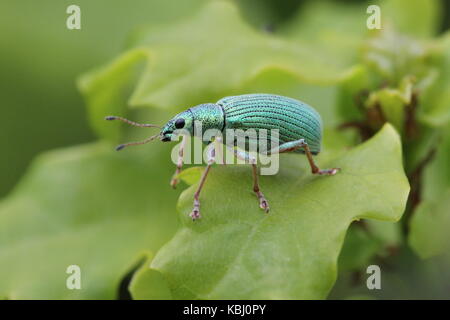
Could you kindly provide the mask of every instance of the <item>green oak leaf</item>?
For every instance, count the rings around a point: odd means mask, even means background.
[[[319,158],[320,165],[337,166],[342,168],[341,173],[331,177],[317,177],[311,175],[305,158],[291,154],[281,156],[280,171],[276,176],[261,176],[261,187],[271,205],[271,213],[265,214],[258,208],[257,201],[251,190],[251,169],[247,166],[215,166],[211,171],[201,196],[202,219],[194,222],[187,216],[192,208],[192,197],[197,186],[193,185],[182,193],[178,204],[182,226],[172,240],[159,250],[149,266],[151,271],[160,273],[158,283],[154,285],[151,277],[143,277],[139,288],[146,287],[150,298],[154,298],[160,285],[160,276],[164,277],[174,299],[304,299],[326,298],[336,278],[337,260],[350,222],[363,218],[391,221],[398,221],[402,215],[409,190],[409,185],[403,171],[400,138],[391,125],[386,125],[375,137],[351,150],[340,154],[335,160]],[[139,295],[142,289],[132,295]]]
[[[127,104],[133,107],[142,106],[154,106],[178,111],[199,103],[213,102],[224,96],[243,93],[241,87],[268,70],[278,70],[286,72],[307,83],[322,84],[334,84],[344,77],[350,68],[348,64],[339,62],[338,58],[327,51],[317,50],[307,42],[290,41],[253,29],[242,18],[234,4],[228,1],[213,1],[191,19],[175,24],[141,30],[134,35],[134,42],[130,49],[111,63],[83,76],[79,81],[79,87],[88,99],[91,124],[102,137],[117,138],[118,131],[104,126],[99,120],[106,114],[120,112]],[[270,93],[276,93],[282,86],[274,86]]]
[[[170,238],[177,228],[176,216],[172,213],[178,196],[168,184],[173,168],[168,155],[170,146],[153,145],[151,154],[146,148],[116,153],[111,145],[101,142],[92,144],[49,152],[38,157],[25,177],[8,198],[0,202],[0,292],[0,296],[9,299],[113,299],[118,297],[119,284],[125,275],[149,250],[154,252]],[[78,265],[81,269],[81,290],[70,290],[66,287],[67,269],[71,265]]]
[[[148,268],[148,265],[152,259],[148,259],[133,275],[132,279],[129,285],[129,291],[133,293],[133,299],[138,300],[147,300],[151,299],[164,300],[168,300],[172,299],[172,295],[165,279],[160,272]],[[147,284],[149,282],[153,284],[153,287],[150,288]]]

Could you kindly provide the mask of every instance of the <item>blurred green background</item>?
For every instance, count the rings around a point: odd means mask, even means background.
[[[2,109],[4,116],[1,120],[2,134],[0,139],[3,147],[0,178],[0,193],[3,197],[23,174],[34,155],[41,151],[91,141],[96,139],[88,125],[84,102],[75,84],[76,78],[82,73],[104,62],[118,54],[124,47],[131,30],[145,23],[160,23],[179,18],[198,8],[202,1],[176,2],[165,3],[161,1],[136,1],[131,5],[122,1],[79,1],[75,3],[82,8],[82,30],[67,30],[66,25],[66,9],[73,1],[11,1],[7,0],[0,3],[2,40],[0,56],[1,65]]]
[[[167,159],[154,160],[170,152],[169,146],[158,146],[150,153],[144,149],[130,155],[109,157],[112,145],[98,140],[98,128],[89,117],[86,105],[93,102],[83,98],[77,85],[81,75],[107,64],[128,48],[156,41],[142,36],[143,30],[157,30],[193,17],[209,0],[174,1],[138,0],[132,2],[105,0],[79,0],[75,2],[62,0],[3,0],[0,4],[0,55],[1,119],[0,197],[4,197],[1,221],[10,223],[1,237],[4,247],[29,236],[33,219],[12,215],[42,205],[45,211],[49,202],[55,216],[47,216],[39,211],[31,216],[42,224],[41,233],[52,232],[61,226],[57,212],[63,212],[67,201],[87,202],[85,207],[66,214],[72,224],[82,226],[83,214],[90,215],[111,197],[120,198],[120,186],[134,184],[143,190],[124,201],[123,209],[111,208],[124,214],[128,211],[143,211],[137,204],[150,193],[164,193],[160,211],[169,211],[180,191],[172,193],[168,186],[147,185],[148,181],[166,181],[174,169]],[[366,298],[370,296],[384,298],[450,298],[450,280],[448,257],[442,255],[421,261],[402,241],[382,233],[364,234],[365,227],[356,224],[346,240],[347,251],[343,251],[342,271],[330,298]],[[314,42],[318,55],[334,50],[337,68],[352,66],[361,58],[360,50],[346,50],[365,37],[366,1],[317,1],[313,1],[235,0],[243,19],[255,30],[284,40]],[[269,69],[265,74],[243,85],[246,90],[269,88],[275,84],[281,93],[295,92],[309,101],[321,98],[318,107],[329,126],[335,128],[347,120],[341,109],[329,106],[339,99],[346,99],[348,83],[337,81],[320,84],[315,80],[297,85],[298,77]],[[396,1],[389,12],[404,12],[398,19],[398,30],[408,35],[408,30],[427,45],[447,32],[450,25],[450,1],[431,1],[437,5],[423,14],[423,20],[431,20],[424,29],[410,22],[416,18],[415,7],[422,8],[420,0],[403,7],[405,1]],[[135,264],[148,256],[145,252],[132,264],[137,254],[126,252],[117,264],[117,272],[110,275],[114,283],[93,288],[86,297],[71,293],[63,297],[57,289],[43,296],[54,298],[105,298],[128,297],[125,289],[117,293],[118,281]],[[126,244],[140,252],[143,242],[153,242],[149,249],[156,250],[171,237],[178,225],[175,216],[168,216],[162,222],[161,235],[137,236]],[[364,284],[365,275],[360,267],[370,261],[379,261],[389,272],[384,280],[386,290],[367,295]],[[7,278],[12,270],[41,257],[38,249],[17,247],[0,253],[3,263],[13,256],[14,265],[0,267],[0,278]],[[0,281],[10,293],[6,298],[34,298],[44,292],[45,284]],[[186,107],[182,105],[169,108],[130,111],[137,118],[151,117],[162,122],[169,115]],[[67,30],[66,25],[66,9],[71,3],[81,6],[82,30]],[[43,151],[91,143],[85,146],[45,154],[36,160],[36,169],[42,165],[54,175],[40,181],[38,172],[29,164]],[[36,197],[24,197],[18,205],[20,194],[9,196],[17,184],[20,191],[32,191]],[[128,226],[120,220],[110,228],[95,230],[91,233],[114,233],[119,226]],[[121,133],[121,139],[140,136],[142,131],[130,130]],[[436,89],[442,100],[448,99],[448,86]],[[157,164],[160,169],[141,174],[147,163]],[[63,158],[80,160],[72,165],[61,165],[59,152]],[[98,190],[96,186],[110,185],[113,179],[118,184],[111,190]],[[79,158],[77,148],[91,148],[88,156]],[[336,33],[319,34],[322,27],[330,29],[335,22]],[[62,190],[65,181],[79,182],[68,189]],[[138,227],[140,219],[129,225],[128,233]],[[87,219],[107,219],[105,212]],[[18,271],[17,280],[27,273],[25,268]],[[336,21],[329,21],[329,12],[335,14]],[[68,193],[76,194],[73,199],[64,199]],[[18,183],[29,171],[30,178]],[[66,249],[51,247],[56,253]],[[118,104],[126,105],[127,100],[118,100]],[[204,94],[214,98],[217,92]],[[149,199],[147,205],[154,209],[154,205]],[[79,177],[78,172],[86,172],[86,176]],[[142,223],[142,234],[148,226]],[[230,93],[239,92],[240,88],[234,88]],[[411,147],[411,154],[420,153]],[[36,269],[46,269],[44,263]],[[5,294],[0,286],[0,295]],[[88,235],[85,240],[88,248]]]

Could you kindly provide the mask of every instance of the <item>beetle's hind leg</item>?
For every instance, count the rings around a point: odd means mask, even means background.
[[[237,158],[238,158],[251,164],[252,165],[253,183],[253,190],[257,197],[259,201],[259,205],[261,209],[262,209],[267,213],[269,212],[270,208],[267,200],[261,191],[259,185],[259,179],[256,162],[256,159],[249,154],[249,153],[235,149],[231,149]]]
[[[271,154],[275,153],[279,153],[290,152],[302,148],[304,149],[306,155],[311,168],[311,172],[314,174],[323,175],[335,175],[341,168],[321,169],[316,165],[314,161],[313,156],[307,143],[304,139],[298,139],[300,140],[292,141],[288,142],[281,145],[277,148],[271,150]]]
[[[259,187],[259,179],[256,164],[252,163],[253,181],[253,190],[255,193],[259,201],[260,208],[262,209],[267,213],[269,212],[270,208],[267,200],[264,196]]]

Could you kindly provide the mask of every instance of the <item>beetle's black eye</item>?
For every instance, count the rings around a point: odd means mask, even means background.
[[[182,118],[180,118],[176,120],[175,122],[175,126],[178,130],[179,129],[183,128],[185,124],[185,120]]]

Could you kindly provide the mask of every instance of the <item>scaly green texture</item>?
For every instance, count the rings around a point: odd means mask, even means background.
[[[195,122],[200,123],[203,135],[207,130],[212,129],[220,131],[224,137],[224,142],[232,146],[236,141],[236,137],[232,135],[232,141],[227,141],[228,135],[226,130],[242,130],[244,135],[252,128],[255,136],[246,135],[246,143],[256,143],[256,149],[261,152],[257,137],[261,137],[260,129],[266,130],[267,144],[264,149],[271,150],[272,130],[278,130],[277,141],[279,145],[289,142],[304,139],[308,144],[312,153],[317,155],[320,151],[322,135],[322,121],[320,115],[309,105],[295,99],[283,96],[270,94],[246,94],[242,95],[222,98],[215,104],[209,103],[197,105],[178,114],[166,123],[160,132],[162,137],[169,139],[176,129],[186,129],[191,135],[200,134],[195,132],[198,128],[194,130]],[[182,120],[184,125],[180,128],[176,128],[176,122]],[[297,153],[304,153],[304,150],[296,150]]]
[[[256,129],[258,133],[260,128],[268,130],[267,136],[270,140],[270,130],[279,129],[279,144],[300,139],[305,139],[313,153],[319,153],[321,144],[322,132],[322,121],[320,115],[311,107],[305,103],[291,98],[277,95],[267,94],[249,94],[240,96],[225,97],[216,103],[224,107],[225,119],[225,129]]]

